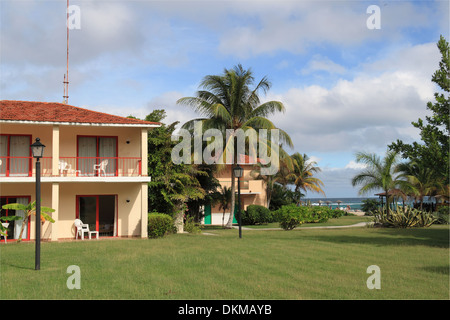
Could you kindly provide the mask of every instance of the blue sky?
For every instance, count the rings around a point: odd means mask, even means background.
[[[69,104],[124,116],[133,115],[142,118],[154,109],[164,108],[168,115],[167,122],[178,121],[182,123],[197,116],[192,110],[176,105],[177,98],[194,95],[202,78],[209,74],[219,74],[239,63],[253,70],[256,81],[267,75],[273,86],[263,99],[283,101],[287,112],[272,118],[276,125],[288,132],[294,141],[294,148],[288,152],[307,153],[322,169],[321,177],[328,197],[356,197],[359,189],[351,187],[350,180],[361,168],[354,161],[354,153],[358,151],[374,152],[382,156],[388,144],[398,139],[410,142],[420,138],[410,122],[426,115],[426,103],[433,100],[433,94],[437,89],[430,80],[441,58],[435,44],[442,33],[449,40],[449,1],[264,1],[258,0],[186,1],[115,0],[79,1],[71,0],[70,4],[80,7],[80,28],[70,30]],[[63,94],[63,76],[66,71],[66,1],[0,0],[0,26],[1,62],[0,93],[2,99],[53,101],[61,102]],[[371,4],[380,7],[380,29],[368,29],[366,22],[372,16],[366,10]],[[312,193],[307,197],[319,196]]]

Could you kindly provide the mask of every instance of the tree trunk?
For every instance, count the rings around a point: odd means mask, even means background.
[[[181,209],[176,213],[175,218],[175,226],[177,230],[177,233],[183,233],[184,231],[184,211],[185,210]]]
[[[231,167],[231,202],[230,215],[228,221],[226,225],[226,228],[232,228],[232,224],[234,215],[235,207],[235,188],[236,190],[235,183],[235,177],[233,168],[233,164]]]
[[[22,237],[25,225],[29,224],[28,223],[28,221],[30,217],[31,213],[28,213],[22,224],[21,229],[18,240],[17,241],[17,242],[21,242],[22,241]]]

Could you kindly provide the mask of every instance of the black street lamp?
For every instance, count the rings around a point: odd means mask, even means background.
[[[33,157],[36,158],[36,229],[35,256],[35,270],[40,270],[40,241],[41,235],[40,237],[41,229],[41,193],[40,178],[41,172],[39,159],[43,156],[45,145],[41,144],[39,138],[36,138],[35,142],[30,146],[32,153]]]
[[[240,167],[239,164],[237,166],[233,168],[235,177],[239,178],[238,179],[238,210],[239,214],[238,218],[239,226],[239,238],[242,238],[242,234],[241,227],[242,223],[241,222],[241,210],[240,183],[240,178],[242,177],[243,173],[243,168]]]

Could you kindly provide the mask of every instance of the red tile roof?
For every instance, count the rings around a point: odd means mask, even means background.
[[[153,125],[160,125],[156,122],[151,122],[123,117],[90,110],[77,107],[61,103],[51,102],[19,101],[11,100],[0,100],[0,120],[21,121],[51,122],[66,123],[82,123],[105,124],[140,125],[148,126]]]

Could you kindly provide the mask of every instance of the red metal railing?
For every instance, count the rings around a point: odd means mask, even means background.
[[[41,165],[41,176],[45,177],[52,176],[82,177],[95,176],[117,176],[121,177],[128,176],[142,176],[141,158],[135,157],[60,157],[57,170],[53,173],[52,166],[52,157],[44,157],[40,159]],[[34,176],[36,160],[32,157],[0,157],[0,177],[29,177]]]

